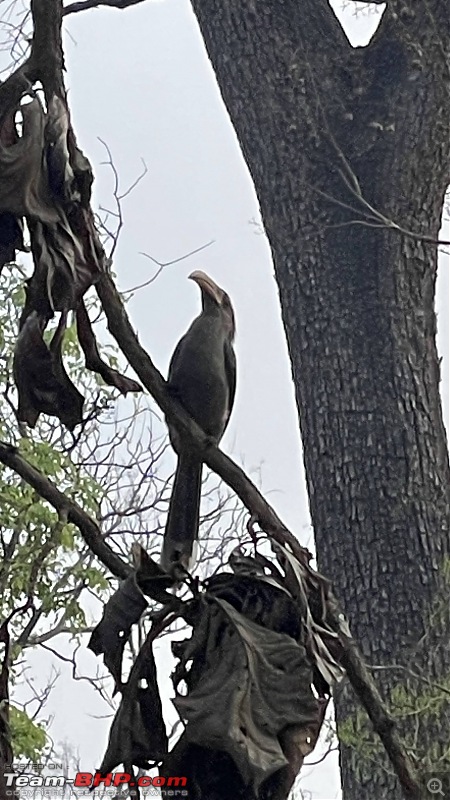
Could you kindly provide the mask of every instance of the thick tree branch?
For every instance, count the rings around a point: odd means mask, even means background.
[[[70,14],[103,6],[120,9],[124,9],[144,2],[144,0],[81,0],[78,2],[74,2],[67,6],[63,10],[63,15],[66,16]]]
[[[287,21],[292,20],[292,34],[295,38],[297,46],[301,43],[301,47],[308,51],[308,59],[314,62],[316,67],[322,71],[330,73],[332,69],[329,56],[333,50],[341,55],[347,53],[350,49],[350,44],[342,27],[327,0],[305,0],[301,3],[294,1],[287,5],[289,14]],[[325,53],[327,57],[324,62],[323,58]],[[276,9],[277,16],[280,9]],[[257,13],[262,13],[260,8]]]
[[[414,0],[390,0],[387,4],[387,10],[400,21],[401,25],[414,31],[414,32],[423,45],[429,41],[430,32],[434,41],[445,39],[448,42],[450,38],[450,30],[448,10],[448,4],[446,0],[426,0],[419,8]]]
[[[339,632],[339,637],[343,649],[341,663],[345,669],[350,683],[354,691],[369,717],[375,730],[379,737],[393,766],[407,800],[421,800],[422,794],[417,773],[413,763],[398,732],[396,723],[385,704],[354,640]],[[335,630],[339,631],[339,615],[331,612],[328,617]]]
[[[16,448],[6,443],[0,442],[0,461],[21,476],[28,484],[34,488],[39,495],[50,503],[62,516],[66,515],[68,521],[76,525],[91,551],[105,564],[112,574],[121,579],[126,578],[132,570],[111,548],[103,539],[99,527],[91,517],[75,502],[71,500],[62,492],[42,473],[36,469],[23,458]]]
[[[393,61],[386,65],[387,69],[399,70],[405,74],[405,68],[400,68],[401,60],[408,58],[412,71],[417,68],[418,63],[432,65],[434,80],[437,83],[448,80],[449,67],[450,26],[448,22],[448,3],[444,0],[429,0],[419,7],[413,0],[389,0],[379,26],[368,47],[385,46],[387,54],[396,40],[400,44],[400,50],[393,54]]]

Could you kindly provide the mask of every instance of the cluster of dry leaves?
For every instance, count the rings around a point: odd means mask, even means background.
[[[216,574],[202,584],[191,583],[192,598],[183,602],[166,591],[172,582],[138,545],[134,547],[135,569],[106,605],[102,619],[92,635],[89,647],[98,655],[102,654],[122,699],[111,728],[108,747],[99,771],[103,774],[111,772],[121,763],[132,776],[134,766],[145,770],[161,761],[160,776],[187,776],[191,800],[231,797],[264,800],[286,796],[304,757],[314,749],[334,682],[342,677],[339,637],[328,622],[329,583],[285,548],[273,543],[277,565],[257,552],[251,557],[237,548],[229,558],[229,571]],[[159,633],[181,616],[192,629],[192,637],[172,644],[178,663],[172,679],[176,693],[174,704],[186,728],[177,743],[169,752],[152,644]],[[153,616],[151,632],[138,654],[125,683],[122,679],[123,653],[133,628],[147,611],[146,595],[163,607]]]
[[[63,343],[69,312],[75,312],[78,341],[84,353],[87,368],[100,374],[107,383],[116,387],[123,393],[141,390],[139,384],[119,373],[102,360],[83,298],[88,288],[94,284],[105,267],[105,258],[94,230],[90,202],[93,177],[89,163],[75,144],[70,128],[67,108],[60,98],[53,96],[46,109],[36,93],[29,102],[23,102],[9,113],[0,130],[0,269],[6,264],[15,260],[17,250],[25,251],[29,249],[24,242],[25,225],[29,236],[34,268],[31,278],[26,282],[25,299],[15,351],[13,369],[19,397],[18,419],[34,427],[40,413],[58,417],[70,430],[82,421],[84,399],[65,369],[63,358]],[[59,314],[59,321],[48,344],[44,337],[44,331],[55,314]]]

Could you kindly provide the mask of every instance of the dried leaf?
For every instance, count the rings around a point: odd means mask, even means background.
[[[57,417],[71,430],[82,421],[83,398],[70,379],[63,366],[61,349],[66,320],[66,316],[62,315],[49,349],[42,338],[44,323],[36,312],[32,312],[25,321],[20,331],[14,351],[13,370],[19,398],[18,419],[34,427],[41,412]]]
[[[208,593],[227,601],[238,611],[254,622],[279,633],[284,633],[299,641],[302,633],[302,625],[297,605],[287,590],[271,577],[263,574],[256,576],[250,572],[250,565],[248,560],[239,575],[223,573],[214,576],[206,582]]]
[[[80,199],[80,194],[76,191],[74,172],[70,163],[70,158],[68,145],[69,118],[66,104],[55,94],[48,103],[47,116],[45,128],[45,149],[49,183],[53,195],[61,201],[67,203],[74,202]]]
[[[0,274],[4,265],[15,261],[15,251],[20,250],[26,252],[28,248],[24,245],[23,236],[23,225],[21,220],[9,213],[5,212],[0,214]]]
[[[51,195],[45,162],[43,158],[44,148],[44,134],[46,122],[46,115],[39,100],[35,97],[31,102],[13,110],[7,122],[7,134],[0,135],[0,172],[2,179],[0,186],[0,212],[7,212],[18,218],[26,217],[48,223],[57,221],[59,216]],[[23,120],[21,137],[14,136],[14,117],[18,109],[21,113]]]
[[[292,593],[298,600],[303,610],[303,616],[307,634],[307,646],[314,659],[315,665],[322,677],[329,686],[341,680],[345,671],[331,651],[339,647],[337,633],[326,623],[326,609],[325,596],[329,586],[329,581],[302,563],[286,548],[276,543],[275,548],[277,553],[282,555],[284,562],[288,564],[291,572],[287,571],[288,585]],[[313,598],[320,600],[312,614],[311,603]]]
[[[71,429],[81,420],[83,398],[70,380],[63,366],[60,343],[48,350],[42,339],[43,331],[56,310],[66,314],[68,310],[77,309],[85,292],[98,278],[103,267],[104,254],[95,231],[89,204],[93,177],[89,163],[75,144],[65,101],[55,95],[48,100],[46,113],[37,98],[13,110],[0,129],[0,268],[15,256],[15,249],[23,248],[22,217],[27,219],[35,270],[27,282],[25,306],[21,315],[20,330],[15,356],[15,374],[19,395],[19,418],[33,426],[41,412],[56,416]],[[142,391],[138,383],[122,375],[101,360],[85,307],[81,305],[78,312],[78,329],[81,345],[85,352],[87,366],[100,374],[108,384],[115,386],[124,394],[130,391]],[[21,111],[23,123],[20,137],[15,124],[15,113]]]
[[[29,224],[30,230],[31,248],[35,265],[35,271],[29,283],[35,296],[44,295],[52,312],[55,311],[74,309],[80,298],[93,281],[92,270],[86,265],[83,250],[80,242],[74,235],[65,215],[61,209],[59,221],[48,224],[38,221]]]
[[[164,605],[173,605],[178,602],[176,597],[165,590],[173,585],[173,578],[166,573],[147,553],[139,543],[133,543],[131,550],[136,571],[136,583],[143,593],[160,603]]]
[[[90,200],[93,175],[89,161],[75,144],[73,135],[70,143],[71,130],[68,110],[64,101],[55,94],[48,103],[47,120],[45,130],[46,154],[49,182],[54,195],[64,204],[74,204],[80,202],[84,208],[88,207]]]
[[[148,605],[143,594],[148,595],[162,604],[172,604],[179,601],[166,591],[173,581],[148,555],[142,546],[136,543],[131,547],[136,571],[121,583],[116,592],[111,596],[104,609],[101,621],[96,627],[91,636],[88,646],[96,655],[104,654],[104,663],[110,671],[115,681],[116,689],[120,689],[123,683],[121,678],[123,651],[133,625],[138,622]]]
[[[85,355],[86,367],[91,370],[96,372],[101,375],[107,384],[115,386],[123,394],[130,392],[142,391],[142,387],[135,381],[123,375],[102,361],[87,312],[84,302],[80,302],[76,314],[78,339]]]
[[[279,739],[281,733],[289,724],[309,728],[318,724],[318,704],[311,690],[312,673],[304,648],[287,635],[273,632],[248,620],[228,603],[216,597],[203,604],[199,623],[183,652],[183,668],[191,658],[195,662],[186,677],[188,696],[177,695],[174,705],[187,724],[185,734],[187,742],[229,754],[237,766],[245,784],[257,792],[259,786],[272,774],[287,764]],[[195,685],[190,680],[191,672],[195,677]]]
[[[189,800],[254,800],[258,800],[249,787],[245,787],[236,766],[228,754],[223,753],[188,743],[184,733],[165,758],[159,769],[159,774],[167,779],[171,776],[185,776],[189,794]]]
[[[105,606],[101,620],[92,633],[88,646],[96,655],[104,654],[104,662],[114,678],[117,690],[122,686],[122,661],[124,648],[132,627],[139,620],[147,606],[147,602],[136,583],[135,574],[128,577],[120,584],[119,588],[110,598]]]
[[[145,644],[141,650],[131,671],[128,682],[124,688],[121,702],[111,727],[107,750],[99,770],[103,775],[111,772],[120,764],[132,764],[146,770],[150,762],[161,760],[167,752],[167,737],[162,712],[162,705],[157,683],[156,667],[152,647]]]

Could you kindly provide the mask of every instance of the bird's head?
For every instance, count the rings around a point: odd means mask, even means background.
[[[204,311],[213,310],[220,310],[224,325],[231,340],[233,340],[235,333],[235,322],[234,311],[228,294],[214,282],[212,278],[202,271],[196,270],[189,275],[189,278],[197,283],[200,288],[202,295],[202,306]]]

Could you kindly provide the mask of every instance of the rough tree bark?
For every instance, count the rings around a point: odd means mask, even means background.
[[[444,0],[418,4],[408,0],[390,0],[378,30],[368,47],[352,49],[326,0],[252,0],[191,0],[224,99],[254,182],[272,252],[294,377],[312,515],[320,568],[331,578],[350,619],[352,630],[372,665],[403,663],[427,631],[428,616],[441,588],[444,560],[449,554],[450,475],[439,393],[439,365],[435,343],[434,291],[437,265],[437,241],[449,163],[448,110],[448,12]],[[378,765],[359,775],[349,747],[341,747],[341,766],[345,800],[398,799],[401,795],[397,782]],[[413,658],[416,671],[428,667],[427,677],[441,677],[450,670],[450,651],[437,645],[438,634]],[[338,724],[355,712],[348,696],[337,699]],[[430,733],[441,753],[450,740],[448,724]],[[399,683],[398,671],[380,672],[386,693]]]

